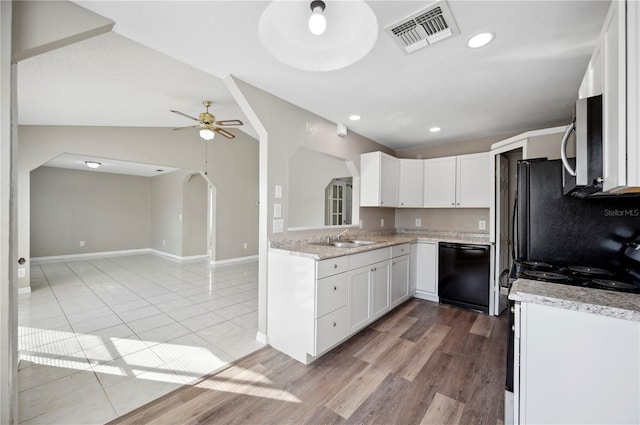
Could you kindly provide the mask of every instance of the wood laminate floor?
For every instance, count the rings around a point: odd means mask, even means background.
[[[507,322],[505,314],[498,318],[450,306],[412,299],[307,367],[270,347],[252,354],[220,373],[198,380],[111,422],[115,424],[411,424],[502,424],[507,336]]]

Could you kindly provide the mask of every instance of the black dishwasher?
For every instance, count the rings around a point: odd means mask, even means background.
[[[454,305],[488,313],[489,307],[490,246],[481,245],[450,243],[440,242],[439,246],[438,269],[438,294],[440,302]]]

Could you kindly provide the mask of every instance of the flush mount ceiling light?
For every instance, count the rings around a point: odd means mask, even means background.
[[[367,55],[376,43],[378,35],[378,24],[376,16],[368,5],[363,0],[311,2],[282,0],[275,0],[266,7],[259,21],[259,37],[262,44],[275,58],[289,66],[306,71],[332,71],[352,65]],[[324,19],[326,24],[324,31],[316,36],[310,24],[317,19]],[[309,12],[310,5],[314,13],[310,19]],[[324,10],[318,3],[325,4]]]
[[[494,38],[494,34],[490,32],[483,32],[475,35],[469,39],[467,43],[468,47],[473,48],[479,48],[484,46],[490,43]]]
[[[204,127],[206,128],[201,129],[199,133],[201,138],[207,141],[214,139],[215,135],[215,134],[210,128]]]
[[[89,168],[94,169],[95,169],[101,166],[101,164],[100,162],[92,161],[85,161],[85,163]]]
[[[437,127],[433,127],[428,130],[433,133],[441,131],[441,128],[436,126]]]
[[[357,121],[361,119],[362,118],[361,116],[357,114],[354,114],[349,116],[349,120],[353,121]]]
[[[308,22],[308,26],[311,33],[315,35],[319,35],[323,34],[326,29],[326,19],[323,14],[325,9],[325,5],[324,1],[319,0],[315,0],[311,2],[310,7],[312,11],[312,14]]]

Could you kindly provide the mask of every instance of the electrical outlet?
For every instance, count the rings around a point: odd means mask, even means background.
[[[182,221],[183,220],[183,216],[180,212],[179,217],[179,221]]]
[[[363,227],[363,221],[361,218],[359,221],[359,228],[362,229]]]
[[[486,221],[484,220],[480,220],[478,223],[478,228],[481,230],[485,230],[486,228]]]
[[[243,244],[243,249],[246,249],[244,250],[248,249],[248,244],[246,243]]]
[[[20,267],[19,269],[18,267],[18,278],[22,278],[26,277],[26,269],[24,267]]]
[[[282,219],[274,219],[273,222],[273,233],[280,233],[284,232],[284,220]]]
[[[162,244],[163,246],[167,243],[166,242],[165,240],[162,240]]]
[[[380,221],[380,227],[384,227],[384,218],[381,218]]]
[[[82,248],[83,247],[85,246],[85,241],[80,241],[79,244]]]
[[[417,227],[421,227],[421,219],[417,218],[416,220],[415,218],[415,226]]]

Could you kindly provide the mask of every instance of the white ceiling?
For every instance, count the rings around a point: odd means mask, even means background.
[[[152,177],[179,170],[175,168],[150,164],[145,164],[119,160],[66,153],[56,157],[43,165],[44,166],[105,173],[131,175],[145,177]],[[101,164],[98,168],[92,169],[87,166],[85,161],[99,162]]]
[[[214,112],[219,120],[239,118],[248,123],[220,79],[230,74],[330,120],[347,123],[350,129],[392,148],[400,149],[507,134],[568,123],[579,85],[608,7],[608,1],[448,1],[460,35],[411,54],[403,54],[382,28],[427,6],[431,1],[368,1],[378,20],[380,31],[376,45],[367,57],[345,69],[323,73],[295,70],[272,58],[258,40],[258,21],[269,1],[80,1],[76,3],[115,21],[115,32],[18,63],[20,124],[167,126],[191,125],[189,121],[167,111],[173,108],[194,116],[202,111],[201,100],[214,99]],[[468,37],[484,29],[496,32],[496,40],[486,47],[472,50],[465,46]],[[347,117],[356,112],[364,117],[360,122],[349,122]],[[440,134],[427,132],[432,125],[442,127]],[[249,125],[242,129],[255,136]]]

